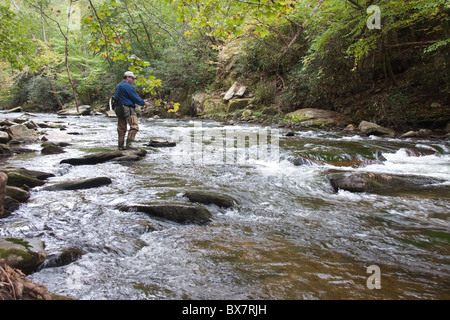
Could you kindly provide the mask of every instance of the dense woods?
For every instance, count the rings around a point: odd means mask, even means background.
[[[404,127],[413,125],[444,127],[448,121],[450,14],[450,6],[446,0],[304,0],[300,1],[286,0],[209,0],[205,1],[183,0],[164,1],[148,0],[0,0],[0,28],[0,107],[5,109],[19,105],[28,110],[54,111],[64,107],[84,104],[104,106],[125,71],[130,70],[138,74],[137,89],[143,96],[157,103],[176,99],[180,92],[224,92],[235,82],[244,83],[254,97],[257,108],[272,107],[282,113],[308,107],[338,111],[357,120],[368,119],[387,126]]]

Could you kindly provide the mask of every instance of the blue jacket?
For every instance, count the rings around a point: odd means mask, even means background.
[[[116,86],[114,99],[116,100],[120,97],[122,101],[123,105],[134,107],[135,107],[135,104],[140,105],[145,105],[145,101],[141,99],[131,84],[125,81],[122,81]]]

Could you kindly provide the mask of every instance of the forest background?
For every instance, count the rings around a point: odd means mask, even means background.
[[[364,119],[394,128],[419,127],[444,128],[449,121],[449,82],[450,4],[444,0],[285,0],[120,0],[0,0],[0,108],[7,109],[19,106],[26,110],[52,112],[64,108],[82,105],[105,106],[125,70],[137,73],[136,88],[141,95],[159,105],[172,101],[181,103],[180,114],[195,115],[186,97],[199,92],[211,95],[223,95],[234,82],[245,85],[254,109],[271,116],[279,116],[301,108],[317,108],[337,111],[357,122]]]

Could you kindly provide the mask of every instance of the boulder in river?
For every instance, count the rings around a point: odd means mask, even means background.
[[[235,201],[233,198],[227,195],[212,193],[214,192],[198,191],[189,191],[183,195],[188,198],[191,202],[195,202],[205,204],[214,204],[220,207],[229,208],[234,207]]]
[[[382,136],[394,137],[395,136],[395,132],[391,129],[385,128],[375,123],[370,122],[366,121],[362,121],[359,125],[358,128],[359,130],[369,136],[369,135]]]
[[[30,188],[35,188],[33,187],[41,186],[45,184],[45,182],[41,180],[31,176],[21,173],[13,171],[9,171],[8,173],[7,171],[8,181],[8,185],[17,187],[21,187],[25,185]]]
[[[52,143],[48,143],[44,145],[42,150],[41,151],[42,154],[44,155],[48,155],[64,153],[65,152],[63,148],[60,146],[56,144]]]
[[[38,135],[36,131],[32,129],[28,129],[26,125],[20,124],[17,124],[13,125],[8,128],[8,132],[11,137],[12,140],[14,140],[26,142],[36,142],[38,139]]]
[[[2,217],[6,217],[10,215],[20,207],[20,202],[17,200],[9,196],[6,196],[3,201],[3,204],[4,212]]]
[[[123,157],[130,156],[136,156],[141,158],[146,155],[147,151],[142,149],[140,150],[131,150],[102,152],[88,155],[80,158],[73,158],[65,159],[60,162],[61,164],[65,163],[73,165],[92,165],[118,159]],[[131,159],[135,160],[136,158]]]
[[[108,185],[112,183],[111,179],[107,177],[96,177],[94,178],[80,179],[62,182],[44,188],[44,190],[50,191],[67,190],[71,190],[88,189]]]
[[[47,179],[55,176],[54,174],[46,172],[36,170],[32,170],[24,168],[20,168],[6,167],[5,169],[1,169],[0,171],[5,173],[7,174],[10,172],[14,172],[41,180],[45,180]]]
[[[89,115],[91,112],[91,107],[88,105],[82,105],[78,107],[78,111],[76,107],[74,108],[64,109],[57,112],[58,115],[64,116],[83,115]]]
[[[151,216],[165,219],[173,221],[184,224],[192,223],[203,224],[210,222],[212,216],[210,212],[205,208],[200,206],[192,206],[180,204],[156,204],[154,205],[139,205],[123,206],[119,209],[122,211],[132,212],[132,211],[145,213]]]
[[[10,140],[9,134],[7,132],[1,131],[0,132],[0,144],[5,144],[9,142]]]
[[[387,190],[392,190],[404,188],[418,187],[440,183],[444,181],[433,178],[423,176],[401,175],[383,173],[363,172],[353,172],[333,171],[329,171],[326,177],[336,193],[340,189],[352,192],[359,192],[378,193]]]
[[[47,254],[44,249],[44,242],[35,238],[26,238],[22,239],[16,238],[0,238],[0,258],[5,259],[6,264],[13,268],[19,269],[26,274],[29,274],[35,271],[43,262],[46,258]]]
[[[12,186],[6,186],[6,196],[8,196],[22,203],[27,201],[30,197],[30,193],[24,189]]]
[[[175,147],[176,145],[176,143],[174,142],[170,142],[166,140],[160,139],[152,139],[148,145],[148,146],[156,148],[169,147]]]
[[[66,248],[64,249],[60,252],[53,254],[46,259],[39,267],[39,270],[46,268],[58,267],[67,265],[81,258],[84,253],[83,252],[80,248],[74,247],[69,247],[71,248]]]

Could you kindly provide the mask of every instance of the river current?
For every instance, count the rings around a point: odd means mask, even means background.
[[[428,139],[390,139],[308,129],[295,131],[294,136],[286,137],[287,129],[241,124],[226,126],[218,122],[163,119],[141,119],[136,144],[149,150],[147,156],[139,162],[109,162],[95,165],[73,166],[60,164],[60,160],[117,148],[116,120],[102,116],[60,118],[50,114],[38,114],[32,121],[61,121],[68,130],[44,129],[49,140],[70,142],[62,155],[40,155],[40,143],[27,145],[33,152],[2,159],[0,165],[25,168],[53,173],[47,184],[73,179],[107,176],[114,182],[110,185],[93,189],[73,191],[46,191],[39,187],[33,189],[29,200],[10,216],[0,221],[0,237],[36,237],[44,240],[49,257],[66,248],[80,248],[84,254],[79,259],[65,266],[45,268],[28,276],[34,281],[45,284],[51,292],[80,299],[425,299],[450,299],[450,193],[450,145],[448,141]],[[331,169],[431,176],[444,180],[440,187],[429,191],[400,194],[353,193],[346,191],[333,192],[324,175]],[[183,225],[150,217],[143,213],[118,211],[121,204],[170,203],[190,203],[182,194],[192,190],[212,191],[233,197],[238,205],[226,210],[213,205],[204,205],[214,216],[208,225]],[[170,140],[181,138],[190,143],[178,143],[176,147],[153,149],[143,146],[155,137]],[[270,145],[270,156],[252,158],[251,136]],[[370,289],[367,284],[369,266],[379,267],[380,289]],[[363,167],[341,166],[345,162],[352,159],[376,159],[375,153],[384,161],[372,161]],[[298,153],[320,161],[298,166],[288,159]],[[235,159],[242,150],[244,161],[226,161],[230,151]],[[236,137],[240,134],[249,137],[242,146]],[[225,146],[226,155],[217,154],[217,145]],[[410,149],[426,151],[412,156]],[[1,114],[5,118],[18,117],[10,114]]]

